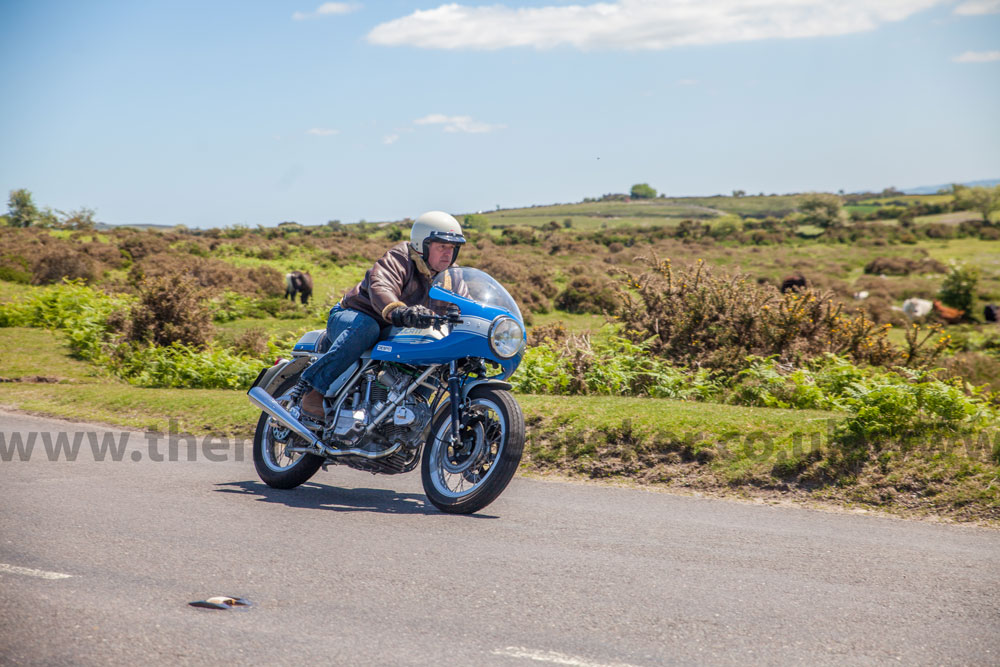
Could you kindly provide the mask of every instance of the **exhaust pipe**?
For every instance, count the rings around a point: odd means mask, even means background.
[[[253,387],[248,393],[248,397],[251,402],[284,426],[304,439],[317,450],[321,451],[325,449],[322,442],[307,428],[278,403],[262,387]]]
[[[330,447],[317,438],[314,433],[297,420],[261,387],[254,387],[248,393],[248,397],[251,402],[284,426],[307,441],[313,449],[331,457],[351,455],[362,457],[368,459],[376,459],[385,457],[395,453],[403,444],[398,442],[386,450],[379,452],[370,452],[358,449],[339,449]],[[303,451],[299,448],[294,449],[298,451]]]

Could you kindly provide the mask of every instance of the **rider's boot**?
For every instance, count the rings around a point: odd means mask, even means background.
[[[298,385],[295,389],[304,394],[300,405],[302,414],[306,417],[317,422],[322,423],[324,419],[324,414],[323,395],[304,380],[300,380]]]

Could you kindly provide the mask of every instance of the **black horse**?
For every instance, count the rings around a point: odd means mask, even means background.
[[[285,296],[294,302],[296,294],[300,295],[302,305],[306,305],[313,292],[313,282],[309,272],[294,271],[286,275],[286,289]]]
[[[780,288],[781,292],[785,293],[789,291],[804,291],[807,287],[807,281],[805,277],[800,274],[785,277],[782,282]]]

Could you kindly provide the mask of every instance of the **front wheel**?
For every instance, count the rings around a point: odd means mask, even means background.
[[[324,457],[296,452],[286,452],[286,446],[291,443],[305,445],[304,441],[272,418],[268,413],[262,412],[257,425],[253,445],[253,457],[255,468],[261,480],[271,487],[281,489],[290,489],[298,486],[310,479],[324,463]],[[300,376],[295,374],[280,385],[275,393],[275,397],[284,397],[297,383]],[[297,406],[279,398],[279,403],[297,415]]]
[[[523,414],[517,402],[509,392],[485,386],[472,388],[463,409],[463,426],[460,430],[460,443],[451,443],[451,410],[445,409],[435,421],[423,453],[421,474],[424,491],[431,503],[443,512],[462,514],[473,513],[487,506],[497,498],[510,482],[520,462],[524,445],[525,429]]]

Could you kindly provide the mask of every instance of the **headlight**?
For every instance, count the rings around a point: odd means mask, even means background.
[[[524,332],[519,322],[511,317],[501,316],[492,323],[489,333],[489,343],[492,350],[497,356],[503,359],[507,359],[516,355],[520,349],[523,342]]]

